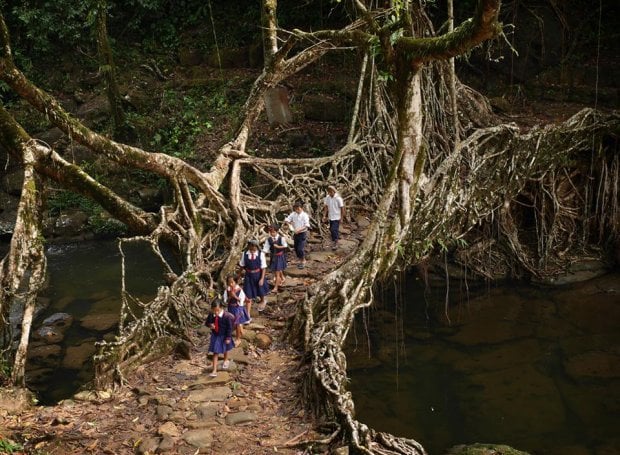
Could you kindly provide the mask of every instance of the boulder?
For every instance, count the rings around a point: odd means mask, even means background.
[[[70,327],[73,321],[73,316],[67,313],[54,313],[43,321],[41,325],[44,326],[52,326],[56,328],[65,330]]]
[[[196,429],[194,430],[190,430],[183,434],[183,439],[189,444],[195,447],[202,448],[210,448],[213,441],[213,431],[209,429]]]
[[[69,369],[81,369],[86,362],[91,358],[96,351],[96,349],[93,343],[83,343],[77,346],[71,346],[67,347],[65,355],[62,361],[62,367]]]
[[[63,332],[58,327],[48,326],[43,326],[36,331],[36,336],[47,344],[55,344],[59,343],[63,340],[64,336]]]
[[[73,237],[78,235],[84,231],[89,218],[87,214],[80,210],[70,210],[58,216],[54,221],[52,229],[54,235],[65,237]]]
[[[80,323],[81,326],[89,330],[100,331],[107,331],[117,325],[119,321],[119,317],[118,313],[109,313],[107,314],[93,314],[84,316],[81,320]]]
[[[267,349],[271,346],[272,342],[272,338],[268,335],[264,333],[258,333],[255,338],[254,342],[256,346],[262,349]]]
[[[56,366],[59,362],[62,351],[61,346],[57,345],[44,345],[42,346],[35,347],[28,350],[28,359],[33,362],[36,362],[37,365],[44,366]]]
[[[22,388],[0,388],[0,415],[19,413],[32,407],[35,401],[34,396],[29,390]]]

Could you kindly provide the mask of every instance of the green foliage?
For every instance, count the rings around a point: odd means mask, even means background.
[[[65,190],[55,191],[48,199],[47,204],[49,211],[52,216],[57,216],[64,211],[71,209],[77,209],[82,211],[88,215],[88,224],[93,233],[100,237],[115,237],[122,236],[128,233],[128,229],[125,224],[111,217],[95,202],[81,195]]]
[[[56,216],[69,209],[79,209],[87,213],[91,213],[95,210],[96,204],[89,199],[83,196],[67,190],[60,190],[54,192],[47,200],[47,206],[51,215]]]
[[[9,381],[9,379],[11,372],[11,367],[9,363],[5,357],[0,356],[0,386],[7,385]]]
[[[89,225],[93,232],[97,237],[110,238],[121,237],[127,235],[129,231],[127,225],[115,219],[105,215],[105,212],[101,211],[89,217]]]
[[[10,439],[6,439],[0,436],[0,453],[6,454],[10,454],[22,451],[24,446],[11,440]]]
[[[85,1],[77,2],[69,0],[57,0],[52,2],[43,0],[24,0],[11,8],[9,20],[16,30],[12,30],[13,39],[19,41],[19,45],[39,53],[47,53],[58,43],[73,46],[82,42],[84,35],[88,36],[91,24],[86,20],[89,12],[93,7],[93,1]]]
[[[165,91],[162,102],[164,113],[169,113],[169,122],[154,134],[151,145],[170,155],[185,158],[193,157],[195,137],[213,127],[212,123],[204,118],[204,111],[209,102],[205,95],[186,95],[179,98],[174,91]]]

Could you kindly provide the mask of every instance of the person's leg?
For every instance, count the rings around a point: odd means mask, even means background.
[[[217,371],[218,355],[217,353],[213,353],[212,364],[212,373],[209,375],[213,377],[217,376]]]
[[[248,316],[248,318],[252,319],[251,318],[251,312],[253,300],[252,298],[246,298],[245,302],[247,310]]]
[[[294,234],[294,247],[296,255],[296,256],[300,261],[303,257],[302,233],[298,234]]]
[[[305,248],[307,236],[307,232],[304,232],[300,234],[300,256],[301,262],[304,266],[306,262],[305,253]]]
[[[337,232],[335,226],[336,221],[334,220],[330,220],[329,222],[329,226],[330,234],[332,242],[336,242],[337,238]]]

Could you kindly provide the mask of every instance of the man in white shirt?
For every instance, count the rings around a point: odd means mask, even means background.
[[[334,186],[330,185],[327,189],[328,196],[324,198],[324,212],[323,221],[329,221],[329,225],[331,237],[333,243],[332,250],[336,250],[338,246],[338,242],[340,237],[339,230],[341,220],[343,220],[345,216],[345,210],[343,198],[338,194]]]
[[[301,269],[305,268],[306,261],[305,254],[305,247],[307,236],[307,232],[310,227],[309,215],[303,210],[303,206],[300,202],[296,202],[293,206],[293,211],[289,216],[285,218],[285,222],[289,224],[293,231],[294,248],[298,259],[299,259],[299,263],[297,267]]]

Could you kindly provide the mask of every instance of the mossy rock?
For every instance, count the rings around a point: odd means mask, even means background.
[[[521,451],[505,445],[483,444],[478,443],[471,445],[461,445],[453,447],[445,454],[447,455],[529,455],[527,452]]]

